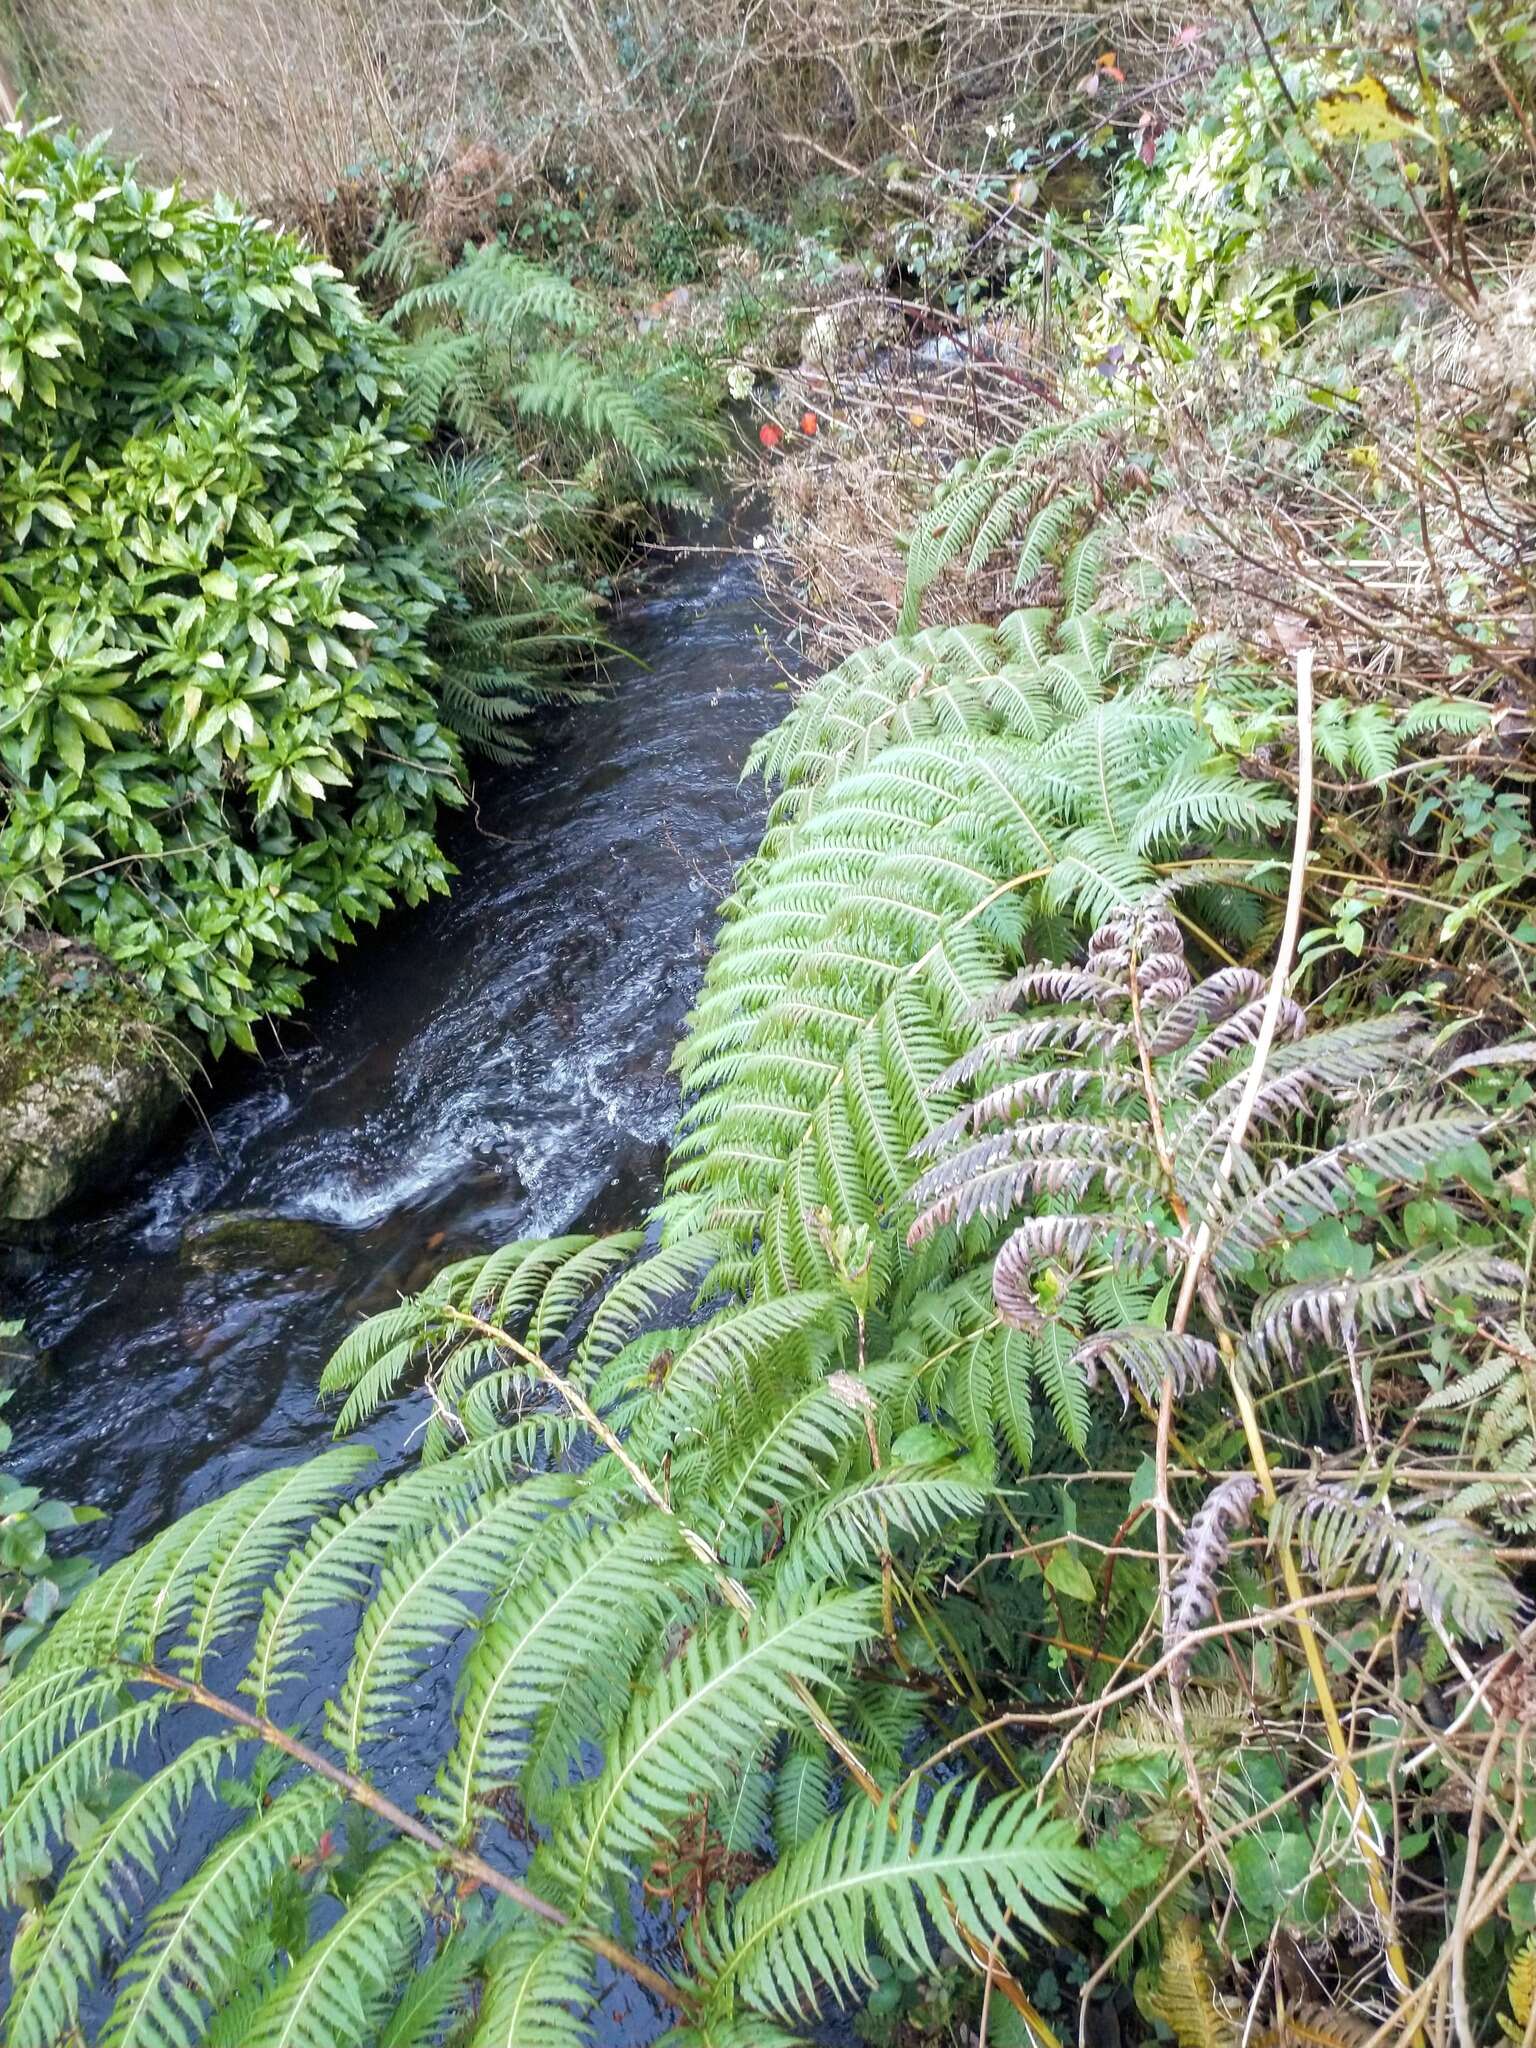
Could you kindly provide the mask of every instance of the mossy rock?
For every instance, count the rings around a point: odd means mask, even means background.
[[[162,1028],[138,990],[90,949],[51,937],[30,935],[0,954],[0,1218],[40,1220],[73,1203],[108,1192],[132,1170],[174,1114],[195,1061],[189,1049]]]
[[[189,1222],[182,1235],[181,1251],[184,1261],[201,1270],[245,1272],[253,1268],[280,1273],[335,1268],[344,1256],[345,1246],[334,1230],[313,1220],[242,1211],[217,1211]]]

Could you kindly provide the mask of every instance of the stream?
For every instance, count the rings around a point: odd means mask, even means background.
[[[0,1252],[8,1298],[46,1362],[9,1404],[18,1474],[110,1515],[92,1551],[116,1557],[216,1492],[322,1446],[332,1425],[314,1395],[323,1362],[354,1321],[411,1291],[449,1260],[514,1238],[633,1223],[656,1193],[678,1099],[668,1065],[711,942],[717,901],[762,828],[762,791],[737,781],[749,744],[786,710],[744,518],[715,525],[614,616],[614,695],[555,719],[533,764],[478,773],[475,815],[449,825],[446,844],[460,871],[450,898],[393,919],[316,977],[302,1020],[284,1027],[284,1049],[258,1065],[231,1054],[206,1101],[103,1212],[15,1234]],[[400,1451],[421,1419],[407,1402],[370,1432],[385,1457]]]

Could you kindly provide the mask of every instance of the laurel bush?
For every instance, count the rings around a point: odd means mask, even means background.
[[[296,1007],[306,959],[329,951],[393,902],[413,903],[444,887],[449,869],[433,834],[439,804],[461,801],[461,750],[437,714],[426,634],[446,595],[433,570],[431,497],[420,456],[396,421],[398,343],[365,313],[352,289],[296,241],[233,210],[151,187],[54,126],[0,130],[0,649],[0,912],[6,929],[37,922],[91,942],[212,1044],[252,1046],[255,1023]]]

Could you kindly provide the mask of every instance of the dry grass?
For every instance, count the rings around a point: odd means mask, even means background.
[[[403,5],[383,36],[367,0],[48,0],[38,0],[19,13],[33,77],[43,79],[42,93],[91,130],[110,129],[120,149],[142,158],[152,175],[184,177],[195,189],[228,189],[254,202],[278,204],[289,216],[311,217],[362,158],[400,163],[452,149],[457,111],[453,53],[432,36],[428,10]]]
[[[774,524],[764,570],[770,603],[821,668],[895,632],[907,573],[905,543],[917,513],[955,463],[1016,437],[1054,408],[1055,376],[1018,327],[998,316],[965,323],[922,312],[927,334],[910,325],[918,309],[871,291],[820,310],[807,330],[805,359],[780,379],[772,412],[790,433],[768,476]],[[1012,565],[1000,559],[974,578],[953,571],[935,584],[925,599],[924,624],[996,620],[1021,601],[1012,586]],[[794,431],[808,411],[817,419],[814,438]]]
[[[21,71],[34,95],[92,130],[106,128],[156,175],[183,175],[195,189],[220,188],[309,226],[362,166],[406,166],[429,182],[474,159],[501,192],[511,192],[533,172],[575,169],[598,180],[615,178],[636,200],[673,209],[732,194],[762,203],[773,188],[831,168],[860,179],[869,165],[893,154],[926,169],[946,137],[988,108],[1025,95],[1037,110],[1067,88],[1089,51],[1107,39],[1166,44],[1166,17],[1093,13],[1071,0],[1043,6],[991,0],[632,0],[621,18],[595,0],[497,0],[466,10],[443,0],[352,0],[15,0]]]

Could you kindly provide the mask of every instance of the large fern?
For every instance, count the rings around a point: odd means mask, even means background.
[[[946,571],[964,561],[966,574],[974,576],[997,550],[1011,543],[1017,546],[1016,590],[1034,583],[1049,565],[1058,569],[1067,614],[1083,612],[1092,594],[1094,544],[1088,538],[1095,512],[1124,457],[1132,419],[1124,407],[1108,406],[1060,417],[1030,429],[1016,441],[954,465],[911,534],[901,626],[908,633],[918,625],[924,592]],[[1139,472],[1121,492],[1121,513],[1128,513],[1147,482]]]
[[[680,357],[650,354],[604,311],[594,295],[494,240],[468,247],[451,267],[409,222],[386,222],[360,269],[399,334],[400,417],[430,448],[437,470],[444,583],[458,590],[438,616],[434,649],[446,722],[478,751],[505,761],[526,752],[524,729],[550,699],[591,695],[595,658],[604,648],[590,586],[620,558],[628,536],[660,512],[701,506],[701,485],[721,452],[711,393]]]
[[[688,1103],[668,1170],[669,1230],[728,1229],[751,1259],[752,1285],[776,1290],[818,1283],[830,1262],[806,1218],[823,1209],[850,1223],[871,1224],[905,1192],[909,1152],[943,1114],[937,1078],[988,1035],[976,1007],[1025,951],[1069,945],[1074,922],[1146,895],[1165,861],[1241,847],[1282,814],[1278,800],[1221,761],[1182,712],[1133,687],[1107,697],[1117,669],[1112,635],[1095,621],[1066,639],[1038,612],[1018,614],[992,635],[968,628],[891,642],[822,679],[757,757],[786,782],[758,856],[742,874],[678,1063]]]
[[[1053,553],[1064,606],[886,642],[813,685],[754,763],[781,786],[758,857],[743,870],[679,1062],[687,1102],[659,1217],[630,1231],[515,1243],[459,1261],[346,1339],[322,1377],[343,1440],[399,1403],[421,1419],[419,1463],[380,1474],[356,1442],[255,1481],[172,1526],[77,1597],[0,1696],[0,1880],[29,1918],[15,1952],[6,2041],[226,2048],[569,2048],[592,2039],[603,1971],[625,1970],[676,2015],[675,2048],[779,2048],[890,1965],[916,1980],[961,1957],[977,1998],[1050,2043],[1029,1992],[1050,1954],[1127,1927],[1147,2009],[1182,2038],[1222,2038],[1215,1842],[1268,1870],[1282,1824],[1316,1850],[1272,1915],[1320,1954],[1319,1925],[1351,1928],[1351,1971],[1385,1970],[1361,1910],[1364,1827],[1346,1784],[1319,1785],[1331,1683],[1362,1698],[1421,1632],[1451,1665],[1514,1633],[1515,1592],[1484,1530],[1502,1507],[1480,1475],[1530,1463],[1530,1373],[1508,1316],[1523,1281],[1473,1216],[1458,1174],[1489,1121],[1410,1009],[1320,1029],[1286,996],[1242,1147],[1227,1158],[1265,1012],[1266,867],[1290,806],[1239,770],[1116,622],[1090,609],[1095,544],[995,464],[918,562],[1004,544]],[[520,418],[545,436],[625,434],[635,393],[598,388],[555,291],[565,341]],[[538,285],[488,256],[459,285],[410,273],[422,252],[401,234],[380,245],[407,323],[459,324]],[[1373,1434],[1412,1366],[1422,1429],[1408,1498]],[[1422,1833],[1457,1818],[1461,1765],[1392,1784]],[[1330,1607],[1332,1664],[1286,1660],[1309,1602]],[[1433,1250],[1406,1241],[1412,1199],[1464,1231]],[[536,591],[504,615],[544,653]],[[1422,1358],[1470,1347],[1423,1398]]]
[[[1082,969],[1024,971],[1006,992],[1025,1006],[1023,1021],[991,1038],[940,1081],[987,1082],[927,1143],[945,1156],[916,1182],[914,1241],[956,1231],[995,1245],[991,1292],[1000,1321],[1036,1338],[1065,1324],[1074,1338],[1070,1367],[1088,1387],[1106,1370],[1126,1399],[1186,1398],[1228,1380],[1253,1386],[1324,1351],[1347,1353],[1357,1389],[1372,1355],[1440,1306],[1470,1299],[1494,1308],[1519,1294],[1520,1271],[1489,1249],[1383,1261],[1367,1272],[1266,1289],[1262,1279],[1293,1245],[1349,1207],[1362,1173],[1412,1185],[1482,1129],[1477,1112],[1443,1100],[1429,1046],[1406,1013],[1311,1032],[1297,1004],[1282,1006],[1286,1041],[1270,1051],[1253,1102],[1262,1137],[1234,1162],[1226,1149],[1263,1011],[1258,978],[1226,968],[1194,984],[1177,924],[1157,903],[1113,915],[1095,934]],[[1400,1509],[1370,1488],[1323,1476],[1281,1496],[1271,1521],[1276,1539],[1297,1546],[1323,1585],[1377,1578],[1382,1603],[1399,1602],[1474,1640],[1512,1634],[1516,1595],[1483,1538],[1427,1495]],[[1154,1283],[1180,1275],[1198,1225],[1212,1240],[1199,1327],[1166,1328],[1156,1313],[1082,1333],[1084,1278],[1103,1261]],[[1213,1583],[1234,1527],[1251,1509],[1257,1483],[1230,1514],[1191,1518],[1183,1588],[1167,1619],[1169,1653],[1214,1606]],[[1354,1117],[1332,1142],[1298,1144],[1298,1123],[1319,1107],[1354,1103]]]

